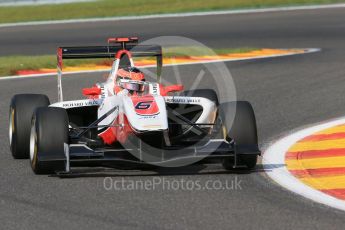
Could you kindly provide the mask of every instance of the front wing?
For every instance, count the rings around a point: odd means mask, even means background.
[[[61,159],[44,159],[48,161],[52,160],[55,161],[65,161],[66,165],[66,170],[63,172],[56,172],[59,174],[63,174],[70,173],[70,167],[76,167],[81,166],[83,167],[98,166],[112,167],[125,166],[133,167],[143,165],[151,165],[164,166],[168,164],[174,163],[178,164],[187,160],[193,160],[196,162],[212,163],[227,158],[234,158],[234,168],[243,167],[239,165],[237,159],[241,155],[260,155],[261,153],[257,146],[237,146],[222,139],[211,139],[205,144],[198,146],[191,146],[183,149],[179,149],[179,154],[177,155],[166,154],[165,152],[173,149],[164,149],[161,153],[161,160],[154,162],[147,162],[140,158],[140,153],[141,149],[125,149],[105,148],[93,149],[81,144],[73,144],[65,146],[65,158]]]

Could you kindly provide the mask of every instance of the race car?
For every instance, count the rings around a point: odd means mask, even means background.
[[[136,37],[110,38],[106,46],[72,47],[59,47],[57,53],[58,102],[51,104],[47,96],[39,94],[19,94],[12,97],[9,113],[9,138],[12,155],[15,159],[28,158],[35,174],[72,173],[74,167],[83,166],[89,167],[140,168],[140,166],[175,167],[198,163],[222,163],[225,169],[243,168],[252,169],[256,166],[257,158],[260,153],[258,143],[256,121],[252,106],[247,101],[234,101],[220,104],[216,92],[210,89],[185,90],[183,85],[165,85],[161,84],[162,60],[162,48],[158,45],[139,45],[137,36]],[[111,58],[113,63],[106,81],[81,90],[86,99],[80,100],[64,101],[62,87],[63,59],[84,59],[86,58]],[[134,57],[155,59],[157,68],[155,81],[148,81],[142,71],[134,65]]]

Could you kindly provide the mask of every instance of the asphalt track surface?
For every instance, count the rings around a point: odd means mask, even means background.
[[[152,179],[152,172],[133,171],[127,172],[113,170],[81,177],[63,179],[47,176],[36,176],[32,173],[27,160],[13,160],[9,152],[7,132],[8,105],[12,94],[27,92],[36,92],[48,94],[52,101],[56,100],[56,79],[52,77],[32,79],[20,79],[0,81],[1,144],[0,151],[2,159],[0,163],[0,221],[2,229],[93,229],[97,228],[110,229],[343,229],[345,222],[344,213],[300,197],[280,187],[266,177],[261,166],[253,172],[244,173],[223,171],[220,166],[213,166],[202,170],[198,167],[191,167],[181,170],[163,170],[164,177],[170,180],[199,180],[203,182],[218,179],[222,181],[241,180],[241,190],[170,191],[159,189],[148,191],[139,190],[129,191],[106,191],[103,186],[104,176],[110,176],[115,180],[120,180],[123,175],[128,179],[143,181]],[[147,38],[163,35],[180,35],[196,39],[213,47],[232,47],[243,46],[288,48],[299,47],[315,47],[322,48],[322,52],[297,56],[233,63],[227,63],[235,82],[238,98],[250,101],[253,105],[257,116],[260,144],[263,148],[283,134],[310,124],[345,115],[344,81],[345,73],[344,63],[345,57],[345,9],[340,9],[274,13],[181,18],[138,21],[86,24],[7,28],[0,28],[0,55],[17,54],[32,54],[53,53],[56,46],[63,44],[72,45],[82,43],[92,44],[120,31],[124,34],[142,35]],[[66,95],[71,98],[80,94],[74,87],[80,88],[91,84],[101,77],[89,74],[85,76],[68,77],[64,80]],[[198,65],[181,67],[181,73],[194,74],[198,69]],[[191,84],[191,80],[186,80],[187,86]]]

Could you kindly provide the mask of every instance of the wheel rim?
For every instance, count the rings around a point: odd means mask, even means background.
[[[33,118],[31,127],[30,136],[30,160],[32,165],[34,166],[36,162],[37,154],[37,135],[35,127],[36,126],[35,124],[36,122],[34,118]]]
[[[15,131],[14,119],[15,111],[13,108],[10,108],[10,112],[9,127],[9,138],[10,146],[12,146],[12,143],[13,135]]]

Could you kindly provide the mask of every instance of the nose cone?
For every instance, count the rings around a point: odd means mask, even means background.
[[[140,132],[147,131],[155,131],[164,130],[168,129],[168,125],[166,107],[164,99],[162,96],[156,96],[149,95],[145,96],[138,96],[128,97],[124,98],[125,102],[124,105],[124,109],[129,122],[132,127],[136,130]]]

